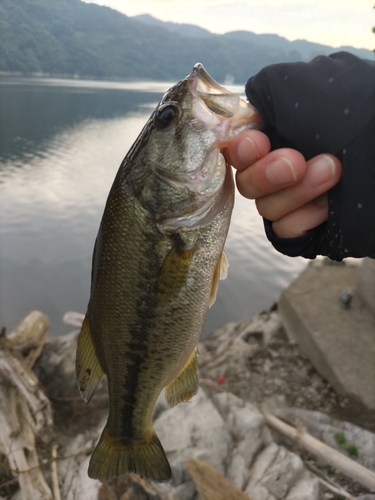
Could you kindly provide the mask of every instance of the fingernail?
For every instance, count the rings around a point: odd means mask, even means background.
[[[297,174],[295,169],[291,161],[286,158],[281,156],[274,161],[270,163],[266,166],[266,176],[269,181],[273,184],[282,184],[291,182],[297,180]]]
[[[315,187],[329,180],[334,176],[336,168],[333,160],[328,156],[324,155],[310,165],[303,180],[303,184],[308,187]]]
[[[256,160],[260,157],[257,147],[254,141],[249,137],[245,137],[239,144],[237,152],[240,159],[244,162],[249,163],[247,162],[252,162]]]

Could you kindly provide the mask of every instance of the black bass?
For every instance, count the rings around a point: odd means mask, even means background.
[[[260,116],[250,105],[215,82],[198,63],[189,76],[171,88],[163,97],[120,166],[108,198],[94,249],[90,300],[78,343],[76,367],[78,385],[83,399],[88,402],[105,373],[108,379],[109,399],[109,418],[90,460],[89,476],[103,481],[132,472],[157,481],[165,481],[171,477],[171,469],[162,446],[152,427],[152,410],[160,393],[164,388],[167,401],[171,406],[190,399],[198,390],[198,372],[196,346],[202,332],[208,307],[214,302],[220,278],[227,274],[227,262],[223,250],[234,201],[234,186],[231,168],[225,161],[220,151],[231,138],[246,128],[259,128]]]

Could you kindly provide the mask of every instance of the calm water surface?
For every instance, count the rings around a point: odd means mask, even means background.
[[[138,82],[124,83],[45,79],[23,79],[2,77],[0,82],[0,326],[6,326],[9,332],[29,310],[38,309],[50,316],[52,335],[65,334],[71,329],[62,323],[62,316],[68,309],[85,313],[89,293],[92,250],[106,199],[118,167],[163,93],[170,87],[172,83]],[[226,247],[230,265],[228,278],[221,283],[216,304],[209,312],[205,329],[206,333],[227,322],[247,318],[271,306],[278,297],[280,292],[307,264],[303,259],[292,259],[278,254],[267,241],[264,235],[262,222],[253,203],[237,194],[235,207]],[[242,93],[241,86],[230,89]]]

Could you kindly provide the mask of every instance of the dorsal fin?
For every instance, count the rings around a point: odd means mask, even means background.
[[[87,404],[88,403],[96,389],[104,374],[104,372],[97,357],[91,335],[89,323],[86,313],[81,330],[78,341],[76,360],[76,371],[77,383],[81,396]]]

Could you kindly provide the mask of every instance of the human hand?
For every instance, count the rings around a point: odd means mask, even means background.
[[[263,133],[256,130],[249,130],[241,133],[232,139],[223,153],[227,161],[237,170],[236,181],[239,192],[247,198],[255,200],[258,211],[261,216],[273,222],[272,227],[276,236],[282,238],[291,238],[301,236],[308,230],[318,226],[328,218],[328,204],[327,191],[339,181],[342,171],[341,163],[335,156],[327,154],[319,155],[306,162],[302,154],[296,150],[287,148],[278,149],[271,152],[269,138]]]

